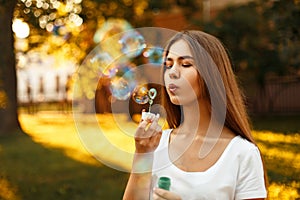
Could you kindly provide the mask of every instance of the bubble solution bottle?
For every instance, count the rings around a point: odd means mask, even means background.
[[[170,190],[171,180],[169,177],[160,177],[158,181],[158,187],[165,190]]]

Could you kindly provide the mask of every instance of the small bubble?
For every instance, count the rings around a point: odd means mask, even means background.
[[[143,55],[148,58],[148,62],[156,65],[161,65],[163,61],[163,49],[162,47],[154,46],[156,47],[152,47],[148,49],[147,48],[147,52],[146,50]]]
[[[146,86],[143,85],[141,86],[136,87],[134,91],[133,92],[132,97],[135,102],[139,104],[145,104],[149,102],[148,90]]]
[[[131,95],[136,85],[135,77],[135,73],[133,69],[130,65],[131,64],[120,64],[115,66],[115,67],[110,69],[109,76],[111,81],[110,90],[112,94],[116,99],[120,100],[124,100],[128,99]]]

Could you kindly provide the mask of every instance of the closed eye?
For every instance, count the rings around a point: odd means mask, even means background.
[[[193,65],[190,60],[193,60],[193,58],[189,56],[182,56],[177,59],[178,60],[178,64],[183,67],[186,68],[193,66]],[[164,61],[164,66],[167,70],[168,69],[172,68],[174,64],[174,60],[171,58],[167,58],[165,62]]]
[[[193,65],[191,64],[182,64],[183,67],[188,68],[186,67],[191,67]]]

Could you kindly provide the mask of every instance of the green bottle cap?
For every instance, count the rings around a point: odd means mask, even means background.
[[[170,188],[171,183],[171,179],[168,177],[160,177],[158,181],[158,187],[162,189],[169,190]]]

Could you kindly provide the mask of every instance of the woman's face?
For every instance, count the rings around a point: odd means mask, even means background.
[[[197,101],[200,96],[199,75],[196,67],[195,62],[190,49],[187,43],[183,40],[178,40],[170,47],[169,52],[166,58],[164,78],[164,82],[167,89],[168,94],[172,103],[178,105],[186,105],[191,103]]]

